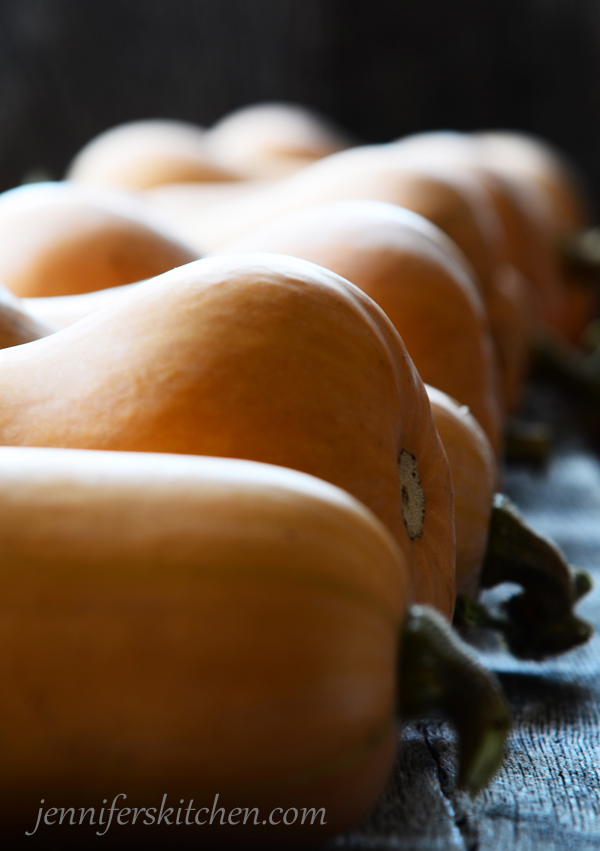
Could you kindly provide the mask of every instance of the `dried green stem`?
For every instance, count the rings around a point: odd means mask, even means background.
[[[600,227],[594,227],[571,235],[559,244],[558,251],[561,258],[569,265],[575,268],[590,271],[600,271]]]
[[[413,719],[441,712],[451,721],[458,733],[460,745],[459,785],[474,794],[487,784],[502,761],[506,736],[510,725],[509,711],[499,685],[493,675],[482,666],[471,651],[438,613],[428,607],[414,606],[409,609],[402,635],[399,678],[400,686],[398,707],[401,718]]]
[[[538,376],[548,378],[563,387],[570,395],[574,396],[590,410],[600,411],[600,347],[596,348],[591,354],[586,354],[578,350],[569,348],[555,340],[548,337],[538,337],[532,344],[532,353],[535,372]]]
[[[491,588],[504,583],[515,583],[523,588],[522,592],[510,598],[503,606],[502,615],[498,617],[472,601],[460,603],[457,616],[464,623],[491,627],[502,631],[512,653],[523,658],[539,659],[567,651],[587,641],[593,632],[591,626],[574,614],[574,605],[591,587],[591,579],[585,570],[571,567],[558,547],[529,526],[509,499],[503,495],[497,494],[494,499],[491,516],[488,543],[480,579],[481,588]]]
[[[529,463],[540,467],[547,462],[553,440],[552,432],[549,426],[543,423],[527,422],[512,418],[506,422],[504,432],[504,454],[507,461]]]

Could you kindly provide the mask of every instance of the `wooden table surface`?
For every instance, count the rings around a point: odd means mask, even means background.
[[[600,849],[600,457],[580,430],[569,424],[560,423],[556,448],[546,469],[537,471],[521,467],[508,467],[504,488],[532,525],[555,540],[574,565],[587,568],[595,578],[595,588],[578,606],[578,614],[593,623],[597,633],[586,646],[543,663],[521,662],[508,655],[499,644],[478,650],[483,661],[498,675],[510,704],[514,722],[503,767],[488,788],[474,799],[456,789],[456,746],[451,728],[438,722],[406,726],[400,739],[397,764],[387,789],[370,816],[354,831],[325,845],[328,851],[438,851],[538,851]],[[542,411],[553,415],[554,393],[539,394]]]

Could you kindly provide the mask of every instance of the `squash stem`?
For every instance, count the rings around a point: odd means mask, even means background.
[[[547,462],[553,442],[553,435],[549,426],[543,423],[533,422],[528,422],[514,418],[509,418],[506,423],[504,431],[504,453],[506,461],[528,463],[541,467]]]
[[[416,719],[428,714],[441,712],[448,717],[458,732],[460,751],[459,786],[475,794],[488,783],[503,759],[505,741],[510,725],[509,711],[500,687],[494,676],[482,666],[473,653],[434,609],[414,605],[408,611],[402,635],[399,680],[401,687],[399,691],[398,706],[400,716],[405,719]]]
[[[539,377],[549,379],[563,388],[567,393],[593,412],[600,412],[600,347],[587,354],[579,350],[570,348],[552,338],[540,336],[532,342],[532,352],[534,372]]]
[[[565,263],[572,267],[589,271],[600,271],[600,227],[593,227],[571,235],[560,243],[558,248],[559,254]]]
[[[458,617],[463,623],[491,627],[502,632],[512,653],[520,658],[539,659],[567,651],[587,641],[592,633],[592,626],[574,615],[574,607],[578,600],[590,590],[592,583],[590,575],[583,569],[571,567],[558,547],[527,524],[509,498],[497,493],[493,502],[487,548],[480,578],[481,588],[491,588],[504,583],[515,583],[524,589],[503,604],[499,618],[477,603],[461,601]]]

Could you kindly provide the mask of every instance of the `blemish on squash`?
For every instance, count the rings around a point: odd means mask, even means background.
[[[416,459],[413,454],[403,449],[399,457],[398,466],[401,491],[403,520],[409,536],[412,540],[421,537],[425,514],[425,496],[422,488]]]

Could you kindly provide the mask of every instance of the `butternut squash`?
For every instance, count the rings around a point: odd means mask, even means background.
[[[205,139],[216,161],[247,178],[279,178],[292,173],[316,160],[348,147],[350,143],[349,137],[331,121],[308,108],[295,104],[268,102],[243,107],[225,116],[206,132]]]
[[[484,305],[475,284],[471,268],[462,255],[442,232],[421,216],[383,202],[347,201],[314,207],[286,217],[222,249],[223,253],[265,251],[299,257],[327,268],[358,286],[382,308],[399,332],[423,380],[444,390],[469,406],[498,452],[500,447],[501,417],[496,392],[498,377],[495,368],[492,343]]]
[[[492,196],[477,170],[465,167],[461,161],[419,154],[420,146],[399,143],[388,146],[387,155],[397,168],[412,170],[453,190],[456,197],[452,200],[446,198],[446,209],[442,212],[439,198],[430,210],[423,209],[424,215],[443,229],[463,250],[475,269],[485,301],[495,342],[502,381],[502,403],[505,410],[512,411],[519,405],[522,388],[522,379],[526,370],[525,355],[527,351],[525,331],[528,317],[521,318],[517,310],[527,304],[523,293],[513,300],[516,288],[522,289],[523,281],[512,274],[512,285],[508,291],[503,278],[508,257],[505,234]],[[419,205],[423,203],[418,199],[407,204],[411,209],[421,212]],[[453,219],[462,207],[461,223]]]
[[[520,186],[520,194],[544,224],[546,234],[555,240],[588,224],[591,216],[591,204],[584,187],[583,181],[576,168],[567,157],[549,142],[538,137],[521,132],[501,131],[488,131],[477,134],[481,155],[490,169],[504,176],[514,186]]]
[[[397,144],[356,148],[327,157],[274,186],[251,193],[234,202],[223,202],[207,209],[203,204],[195,211],[191,210],[189,194],[179,215],[173,209],[173,197],[168,198],[173,223],[201,253],[220,250],[226,245],[289,213],[325,202],[356,199],[386,201],[418,212],[435,224],[456,242],[473,265],[485,302],[495,285],[494,279],[499,256],[501,237],[500,224],[485,190],[473,175],[438,163],[428,166],[402,161]],[[509,342],[501,338],[498,342],[502,363],[508,363],[512,351]],[[519,366],[512,374],[523,372]],[[505,380],[509,385],[512,377]]]
[[[134,288],[114,303],[50,337],[0,352],[0,444],[169,452],[246,458],[295,468],[336,484],[360,499],[388,526],[408,555],[417,601],[433,605],[450,617],[454,602],[454,535],[450,475],[423,385],[396,331],[380,309],[356,287],[323,268],[292,258],[256,254],[196,261]]]
[[[162,184],[148,189],[141,193],[143,199],[159,205],[164,216],[173,215],[176,222],[178,214],[192,213],[204,209],[208,210],[215,207],[222,203],[237,203],[245,197],[252,197],[272,186],[272,181],[255,179],[249,180],[204,183],[192,182],[185,182]]]
[[[184,201],[183,209],[176,221],[188,240],[202,253],[215,250],[286,214],[321,203],[345,200],[379,200],[405,207],[428,218],[456,242],[473,265],[484,294],[489,289],[493,266],[490,244],[497,238],[497,224],[484,194],[475,181],[464,175],[453,174],[449,169],[425,170],[400,163],[394,145],[374,145],[355,148],[325,157],[291,176],[230,203],[224,202],[208,208],[202,204],[195,213],[191,208],[189,195]]]
[[[79,183],[139,190],[163,184],[192,181],[208,182],[237,180],[241,177],[215,160],[206,143],[206,132],[200,127],[190,123],[168,119],[132,121],[106,130],[87,143],[76,156],[70,165],[66,175],[67,179]]]
[[[502,228],[502,243],[503,256],[497,259],[516,268],[524,277],[528,285],[531,298],[526,318],[531,318],[531,323],[553,323],[565,308],[565,293],[559,277],[555,258],[548,244],[538,219],[515,185],[482,154],[481,141],[473,134],[443,131],[435,131],[411,135],[398,140],[397,151],[400,156],[410,162],[429,164],[441,163],[459,170],[465,170],[474,175],[484,188]],[[530,327],[530,333],[535,333],[535,327]]]
[[[195,259],[198,255],[169,230],[148,206],[120,193],[104,190],[96,190],[63,183],[47,183],[23,186],[0,195],[0,281],[18,296],[51,296],[94,291],[148,278]]]
[[[529,370],[529,351],[531,340],[531,300],[528,286],[522,274],[512,265],[505,264],[498,269],[494,281],[494,285],[487,301],[489,323],[495,346],[501,383],[503,410],[507,415],[514,415],[518,413],[522,403],[525,383]]]
[[[487,544],[492,501],[499,484],[499,471],[491,445],[480,426],[467,407],[457,402],[439,389],[426,385],[437,429],[445,449],[452,475],[454,495],[456,534],[456,581],[457,595],[467,594],[474,599],[478,599],[480,588],[480,574]]]
[[[501,220],[506,240],[508,264],[522,274],[526,286],[521,288],[529,295],[522,314],[527,322],[529,338],[540,332],[540,328],[551,328],[558,322],[567,305],[567,295],[560,277],[556,259],[545,238],[540,223],[507,179],[501,175],[479,166],[478,171],[481,175],[489,195]]]
[[[494,683],[442,628],[436,651],[427,637],[440,630],[435,617],[424,631],[425,613],[415,612],[404,627],[410,588],[405,559],[386,529],[366,508],[340,489],[292,470],[235,460],[149,454],[1,447],[0,452],[0,537],[3,555],[0,578],[4,614],[0,622],[1,724],[12,733],[4,742],[0,779],[0,826],[24,825],[28,833],[49,831],[43,824],[34,830],[38,806],[100,808],[108,791],[122,793],[121,807],[157,807],[166,791],[175,804],[183,797],[203,817],[200,807],[211,807],[216,793],[227,812],[234,807],[259,807],[260,815],[238,830],[256,839],[272,808],[325,808],[324,816],[284,828],[290,838],[336,832],[353,824],[370,808],[385,783],[396,749],[395,717],[401,673],[400,707],[431,704],[430,688],[423,689],[423,674],[455,702],[455,719],[462,735],[467,781],[483,782],[497,766],[507,725],[507,711]]]
[[[549,143],[538,138],[521,133],[495,131],[478,134],[480,153],[486,166],[509,182],[539,224],[548,248],[552,253],[565,289],[566,303],[561,312],[554,317],[552,327],[566,342],[579,343],[582,331],[594,315],[597,307],[595,289],[590,280],[590,270],[571,264],[563,250],[570,238],[590,225],[592,219],[591,206],[581,179],[572,163]]]
[[[115,784],[137,806],[151,806],[167,791],[203,806],[218,792],[224,806],[326,806],[327,831],[338,830],[359,818],[372,804],[390,770],[396,747],[393,719],[398,632],[408,603],[409,588],[404,559],[385,529],[361,504],[334,486],[291,470],[235,460],[158,455],[1,447],[0,454],[2,633],[0,717],[3,729],[10,729],[0,771],[1,823],[27,819],[33,825],[40,798],[65,806],[98,806]]]
[[[87,316],[91,313],[110,304],[116,299],[139,284],[136,282],[85,293],[80,293],[71,295],[23,298],[17,300],[22,311],[39,321],[51,325],[54,330],[66,327]]]
[[[493,227],[488,223],[488,246],[491,265],[490,285],[486,291],[486,305],[495,342],[502,380],[504,406],[508,414],[514,414],[520,406],[528,364],[529,341],[539,333],[540,324],[558,313],[564,304],[564,293],[557,276],[550,274],[554,269],[548,249],[534,223],[507,184],[483,165],[478,155],[479,145],[471,135],[446,132],[432,132],[412,135],[398,141],[395,146],[398,162],[437,172],[442,169],[476,182],[482,195],[481,209],[487,206],[493,217]],[[535,284],[528,279],[528,274],[534,274]]]

